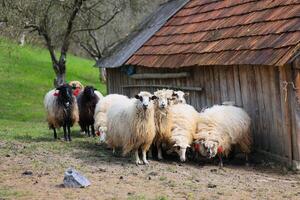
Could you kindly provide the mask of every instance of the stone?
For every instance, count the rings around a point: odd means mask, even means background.
[[[157,176],[158,174],[159,173],[152,171],[154,172],[151,172],[147,175],[152,176]]]
[[[207,186],[209,188],[216,188],[217,186],[217,185],[209,183]]]
[[[70,168],[65,172],[63,183],[64,181],[64,186],[70,188],[84,188],[90,185],[91,184],[89,180],[74,169]]]
[[[33,175],[33,172],[29,170],[27,170],[23,172],[22,175],[30,176]]]

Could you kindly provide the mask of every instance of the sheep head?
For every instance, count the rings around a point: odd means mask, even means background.
[[[62,85],[55,89],[58,91],[58,102],[64,106],[66,108],[70,108],[73,103],[73,98],[72,87],[70,85],[66,84]]]
[[[106,138],[107,127],[100,126],[98,130],[96,132],[96,136],[97,134],[100,138],[100,142],[102,142],[100,143],[105,142]]]
[[[83,87],[83,85],[78,81],[73,81],[69,82],[69,84],[72,88],[74,97],[75,96],[79,96],[77,95],[82,91]]]
[[[95,97],[95,92],[97,89],[92,86],[86,86],[84,89],[83,94],[86,98],[91,99]]]
[[[158,98],[155,101],[155,105],[160,109],[166,109],[171,103],[173,96],[172,98],[173,90],[162,89],[164,90],[159,90],[154,93],[154,95]]]
[[[181,103],[186,104],[186,100],[185,97],[189,95],[189,93],[185,93],[182,91],[173,91],[173,95],[172,93],[173,100],[175,104]]]
[[[140,94],[135,95],[135,98],[140,101],[138,101],[137,106],[138,108],[142,108],[143,110],[147,110],[147,109],[152,107],[153,106],[153,102],[152,101],[158,98],[156,96],[151,94],[152,93],[142,91],[142,92],[138,93]]]
[[[177,153],[180,158],[181,163],[182,162],[185,162],[186,160],[186,152],[188,147],[189,149],[190,145],[186,144],[174,144],[172,148],[173,151]]]
[[[200,155],[204,156],[205,157],[212,158],[216,156],[220,151],[219,142],[216,140],[207,140],[201,139],[199,140],[194,142],[194,149],[200,153]]]

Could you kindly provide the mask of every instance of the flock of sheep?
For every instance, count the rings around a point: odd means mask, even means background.
[[[47,111],[47,119],[50,129],[53,129],[55,138],[57,138],[56,128],[63,127],[64,133],[64,139],[71,141],[70,128],[74,123],[78,122],[82,131],[88,134],[100,136],[100,141],[105,143],[115,152],[118,148],[122,150],[123,154],[134,153],[136,164],[149,164],[147,157],[153,152],[154,148],[157,150],[157,157],[159,160],[163,159],[163,153],[170,154],[175,152],[183,163],[186,159],[187,149],[190,148],[195,155],[199,155],[208,158],[212,158],[218,156],[220,162],[220,166],[223,166],[222,157],[227,157],[232,150],[232,146],[238,146],[241,152],[246,154],[246,162],[251,149],[252,142],[250,128],[251,120],[247,113],[241,108],[229,105],[215,105],[200,112],[197,112],[194,107],[186,103],[184,92],[167,89],[158,90],[152,94],[143,90],[132,98],[123,95],[115,94],[111,94],[104,97],[94,87],[90,86],[83,87],[79,82],[73,82],[61,86],[48,92],[45,97],[44,103]],[[140,160],[140,152],[142,156]]]

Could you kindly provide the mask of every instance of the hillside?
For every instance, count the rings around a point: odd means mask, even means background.
[[[1,93],[0,104],[0,120],[27,121],[38,122],[45,121],[45,114],[43,106],[43,100],[45,93],[53,87],[53,80],[55,76],[51,65],[51,61],[47,50],[31,46],[20,47],[16,44],[0,38],[0,89]],[[79,80],[85,85],[90,84],[94,86],[103,93],[106,91],[105,85],[101,84],[100,85],[98,69],[93,67],[94,61],[73,56],[69,56],[67,62],[67,81],[74,80]]]

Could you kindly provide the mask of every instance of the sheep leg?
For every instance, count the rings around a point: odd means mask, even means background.
[[[54,134],[54,138],[56,141],[57,137],[57,133],[55,128],[53,128]]]
[[[149,161],[148,163],[147,158],[146,156],[147,152],[144,148],[142,151],[142,158],[145,165],[149,165]]]
[[[222,155],[220,154],[218,154],[219,160],[219,164],[220,168],[224,168],[223,167]]]
[[[138,149],[137,151],[136,149],[135,154],[136,165],[141,165],[142,163],[139,157]]]
[[[87,130],[88,137],[90,137],[90,133],[89,126],[86,126],[86,130]]]
[[[161,142],[157,141],[156,146],[157,146],[158,160],[162,160],[163,159],[162,155]]]
[[[246,164],[246,166],[249,166],[249,156],[246,152],[245,154]]]
[[[67,137],[66,129],[66,125],[63,125],[64,136],[64,140],[67,141],[68,140]]]
[[[67,126],[68,134],[68,140],[71,141],[72,141],[71,138],[71,134],[70,125]]]
[[[94,138],[96,136],[95,133],[94,127],[95,126],[91,125],[91,132]]]

